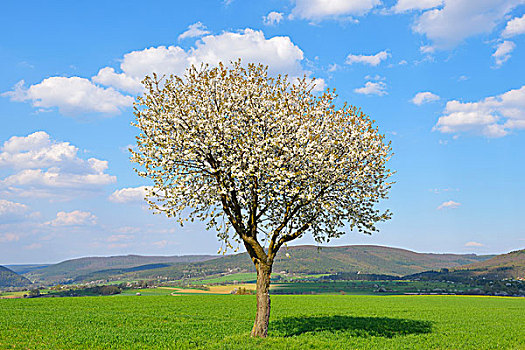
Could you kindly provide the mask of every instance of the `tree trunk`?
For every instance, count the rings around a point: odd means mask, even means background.
[[[252,337],[266,337],[268,332],[269,319],[270,315],[270,297],[269,292],[270,282],[270,278],[272,266],[261,263],[256,264],[257,274],[256,294],[257,296],[257,310],[254,325],[251,334]]]

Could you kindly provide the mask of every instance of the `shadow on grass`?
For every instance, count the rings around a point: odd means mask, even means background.
[[[363,337],[376,336],[389,338],[401,335],[430,333],[432,330],[432,326],[431,322],[405,319],[400,319],[380,317],[364,317],[342,316],[334,316],[289,317],[271,322],[269,330],[273,336],[278,336],[289,337],[311,332],[311,333],[327,331],[330,332],[344,332],[350,335]]]

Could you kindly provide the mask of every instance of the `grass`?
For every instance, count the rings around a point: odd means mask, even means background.
[[[304,349],[525,349],[525,298],[448,296],[359,296],[337,295],[296,296],[280,295],[272,296],[272,314],[268,339],[253,339],[249,337],[255,311],[255,296],[210,295],[144,296],[127,296],[66,298],[48,298],[0,300],[0,349],[184,349],[188,348],[211,349],[245,349],[249,348]]]
[[[383,292],[383,294],[400,294],[418,292],[449,291],[451,292],[468,289],[467,286],[443,282],[395,281],[325,281],[321,282],[317,281],[312,282],[292,283],[277,282],[272,285],[272,290],[273,294],[339,294],[372,295],[377,294],[376,290],[380,287],[384,288],[388,292]]]

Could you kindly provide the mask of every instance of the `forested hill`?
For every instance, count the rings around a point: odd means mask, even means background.
[[[272,271],[277,272],[285,271],[289,273],[323,273],[354,272],[395,275],[399,276],[434,269],[454,267],[481,261],[491,258],[493,256],[479,256],[472,254],[467,255],[445,254],[435,254],[417,253],[402,249],[378,246],[355,245],[357,246],[327,247],[319,248],[315,246],[297,246],[283,249],[278,254]],[[180,266],[168,267],[154,271],[144,271],[136,275],[145,279],[150,274],[154,272],[159,276],[179,277],[186,276],[200,276],[233,271],[242,272],[246,271],[254,272],[253,264],[246,253],[231,255],[203,262],[187,264],[182,271]]]
[[[485,260],[493,256],[480,256],[472,254],[463,255],[453,254],[441,254],[419,253],[403,249],[380,246],[364,245],[357,245],[353,246],[331,247],[319,249],[314,246],[301,246],[289,248],[281,253],[273,271],[295,269],[302,269],[298,272],[316,271],[320,273],[345,272],[355,272],[398,275],[405,275],[415,271],[421,271],[446,267],[453,267]]]
[[[30,285],[32,282],[25,277],[17,274],[6,267],[0,266],[0,287],[25,287]]]
[[[462,282],[475,280],[482,281],[498,281],[506,279],[525,279],[525,249],[504,254],[498,255],[484,261],[474,263],[450,269],[446,269],[438,271],[427,271],[407,276],[404,277],[408,279],[431,280],[444,280],[456,282]]]
[[[418,253],[402,249],[377,246],[359,246],[326,247],[320,248],[314,246],[298,246],[282,249],[277,256],[273,271],[278,272],[285,271],[291,273],[323,273],[354,272],[395,275],[400,276],[434,269],[449,268],[479,262],[494,256],[487,256],[448,254],[436,254]],[[54,283],[75,282],[112,279],[148,279],[159,278],[179,279],[185,277],[201,277],[218,273],[239,272],[254,272],[252,261],[245,252],[237,255],[215,256],[148,257],[137,256],[86,258],[70,260],[33,271],[26,274],[29,279],[44,283]]]
[[[454,269],[454,271],[461,272],[468,271],[474,276],[479,277],[503,279],[504,278],[525,278],[525,249],[514,251],[507,254],[498,255],[488,260],[471,264],[469,265]]]
[[[124,256],[98,257],[87,257],[68,260],[55,264],[32,270],[23,275],[35,282],[50,283],[62,283],[77,279],[79,276],[88,275],[98,271],[126,269],[131,269],[143,266],[146,270],[149,266],[149,269],[170,266],[174,264],[182,264],[203,261],[215,258],[217,256],[203,255],[165,256],[151,256],[128,255]]]

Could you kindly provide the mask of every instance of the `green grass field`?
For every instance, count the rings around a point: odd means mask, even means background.
[[[181,349],[190,348],[213,349],[241,349],[270,347],[276,349],[525,349],[525,299],[515,298],[451,296],[361,296],[333,295],[299,296],[277,295],[272,297],[272,315],[268,339],[253,339],[249,337],[255,311],[255,297],[223,295],[146,296],[133,296],[17,299],[0,300],[0,349]]]

